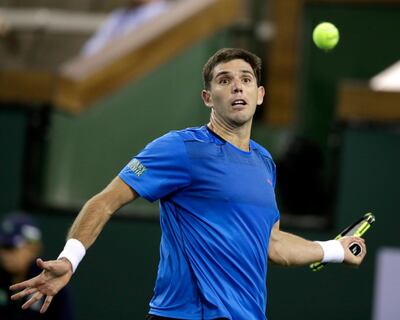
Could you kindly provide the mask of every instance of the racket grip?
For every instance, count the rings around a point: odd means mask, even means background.
[[[362,249],[360,245],[354,242],[352,244],[351,243],[349,247],[350,251],[354,254],[353,255],[357,256],[361,253]]]

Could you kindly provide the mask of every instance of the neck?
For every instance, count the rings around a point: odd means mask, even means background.
[[[240,126],[229,125],[218,120],[211,113],[210,121],[207,125],[210,129],[225,140],[232,144],[238,148],[245,151],[250,151],[249,145],[250,141],[251,129],[252,120]]]

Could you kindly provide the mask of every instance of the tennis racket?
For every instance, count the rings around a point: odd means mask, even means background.
[[[366,213],[365,215],[346,228],[339,234],[335,238],[335,241],[345,236],[350,236],[361,237],[368,231],[371,226],[375,221],[375,216],[371,213]],[[352,243],[349,248],[352,253],[356,256],[360,254],[362,249],[357,243]],[[310,265],[311,271],[318,271],[322,269],[327,263],[317,262]]]

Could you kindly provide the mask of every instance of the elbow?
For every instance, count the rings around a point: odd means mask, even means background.
[[[274,248],[270,248],[268,256],[270,261],[274,264],[285,267],[290,267],[291,265],[291,263],[289,259],[283,253],[282,255],[282,250],[278,250],[280,249],[278,248],[272,247]]]
[[[112,214],[114,211],[112,207],[106,197],[105,197],[101,193],[94,196],[90,199],[87,201],[85,206],[89,209],[90,212],[96,212],[96,214],[100,216],[104,216],[105,218],[109,218]]]

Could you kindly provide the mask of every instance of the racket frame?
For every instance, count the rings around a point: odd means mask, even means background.
[[[375,221],[375,216],[370,212],[365,214],[359,219],[352,224],[347,227],[333,239],[338,240],[341,238],[345,236],[350,236],[361,237],[369,230],[371,226]],[[318,262],[310,264],[310,268],[314,271],[318,271],[322,269],[327,263],[328,262]],[[355,230],[356,231],[350,232],[359,224],[361,225]]]

